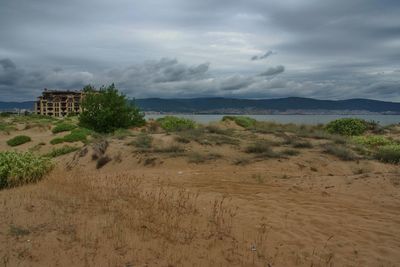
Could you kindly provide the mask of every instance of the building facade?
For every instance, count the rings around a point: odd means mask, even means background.
[[[64,91],[50,90],[44,89],[42,95],[38,99],[35,104],[35,113],[41,115],[53,116],[58,117],[62,117],[66,116],[70,114],[79,114],[81,111],[81,103],[83,95],[83,91]]]

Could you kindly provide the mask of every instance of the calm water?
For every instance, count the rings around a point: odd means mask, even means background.
[[[260,121],[273,121],[279,123],[311,124],[326,123],[339,118],[343,118],[347,117],[364,119],[368,121],[372,120],[378,122],[383,126],[391,124],[395,124],[400,123],[400,115],[245,115]],[[184,115],[180,114],[175,116],[189,118],[199,123],[205,124],[221,120],[224,115],[198,115],[188,114]],[[156,119],[166,115],[146,115],[147,119],[151,118]]]

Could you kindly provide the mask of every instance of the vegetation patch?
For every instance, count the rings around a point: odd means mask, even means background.
[[[345,161],[350,161],[358,159],[357,155],[351,150],[345,146],[333,144],[325,144],[323,147],[323,151],[326,153],[333,155]]]
[[[18,146],[31,141],[31,138],[29,136],[23,135],[19,135],[12,138],[7,141],[7,143],[8,145],[13,147]]]
[[[285,149],[280,152],[282,155],[291,156],[296,156],[300,154],[300,151],[293,149]]]
[[[272,151],[271,146],[271,141],[267,140],[257,140],[257,141],[250,145],[246,147],[245,152],[248,153],[256,153],[254,154],[268,153]]]
[[[326,125],[326,129],[329,133],[333,134],[337,134],[349,136],[361,135],[367,130],[369,126],[367,122],[365,120],[354,118],[342,118],[330,122]]]
[[[148,150],[152,147],[153,139],[153,137],[145,133],[140,133],[142,134],[138,135],[134,141],[130,143],[140,150],[144,150],[142,151]]]
[[[66,135],[63,137],[58,137],[51,140],[50,143],[54,145],[57,144],[59,144],[65,142],[69,142],[69,143],[81,141],[81,142],[86,143],[87,141],[87,137],[92,134],[92,131],[88,129],[82,128],[76,128],[72,130],[70,134]]]
[[[191,152],[193,153],[188,154],[188,162],[191,163],[195,163],[197,164],[207,162],[205,161],[210,161],[218,159],[222,157],[220,154],[213,153],[203,154],[195,152]]]
[[[187,130],[185,131],[179,132],[178,137],[175,138],[176,141],[182,143],[189,143],[190,141],[194,141],[202,145],[222,145],[226,144],[233,145],[237,145],[241,142],[239,140],[228,135],[224,135],[213,133],[209,131],[209,128],[205,127],[199,127],[199,128]]]
[[[249,117],[243,116],[224,116],[222,119],[222,121],[232,121],[236,123],[238,125],[242,127],[247,129],[255,125],[257,121],[257,120],[254,119]]]
[[[375,155],[375,158],[383,162],[396,164],[400,163],[400,144],[393,144],[391,145],[386,145],[379,147]]]
[[[48,157],[53,158],[61,156],[79,150],[79,147],[77,147],[67,146],[67,145],[60,148],[56,148],[54,149],[50,152],[45,155],[45,157]]]
[[[171,145],[160,147],[155,147],[153,150],[153,152],[160,153],[177,153],[175,154],[183,153],[185,151],[184,147],[181,146],[177,144],[169,144]]]
[[[384,136],[380,135],[369,135],[367,136],[357,136],[353,137],[353,141],[358,144],[368,146],[366,147],[372,148],[376,148],[380,146],[385,146],[394,144],[394,142]]]
[[[192,120],[184,118],[181,118],[173,116],[167,116],[157,119],[157,121],[162,129],[163,129],[168,132],[174,132],[197,128],[196,127],[196,123]]]
[[[0,189],[13,187],[18,186],[24,184],[35,182],[39,180],[48,172],[53,168],[53,164],[49,158],[38,156],[30,152],[23,153],[12,151],[5,152],[0,152]]]
[[[70,131],[76,128],[77,126],[72,124],[64,123],[60,123],[56,125],[52,130],[52,131],[54,134],[67,131]]]
[[[116,130],[115,130],[113,134],[113,137],[117,139],[122,140],[126,138],[126,137],[133,136],[132,132],[130,130],[121,128]]]

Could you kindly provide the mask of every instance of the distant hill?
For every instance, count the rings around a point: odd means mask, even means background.
[[[1,102],[0,100],[0,111],[7,111],[15,109],[20,109],[33,110],[35,101],[17,102]]]
[[[280,114],[309,113],[313,114],[336,113],[375,113],[400,114],[400,103],[365,99],[331,100],[320,100],[308,98],[291,97],[275,99],[245,99],[219,98],[215,98],[166,99],[156,98],[136,99],[135,102],[143,111],[150,112],[173,113],[195,113],[210,114],[214,113],[261,114]],[[26,102],[0,102],[0,110],[25,109],[33,109],[34,105],[34,101],[28,101]]]
[[[320,100],[308,98],[288,97],[289,98],[269,99],[261,99],[257,100],[253,99],[212,98],[173,99],[163,99],[157,98],[137,99],[135,102],[145,111],[189,113],[250,113],[254,114],[259,113],[300,113],[304,111],[319,113],[324,113],[327,111],[335,111],[352,112],[350,111],[381,113],[393,113],[400,114],[400,103],[379,101],[366,99],[332,100]]]

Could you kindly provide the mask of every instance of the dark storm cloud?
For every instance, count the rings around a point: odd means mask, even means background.
[[[267,51],[266,53],[260,56],[256,55],[251,57],[251,59],[252,61],[265,59],[274,54],[275,53],[271,51]]]
[[[131,97],[162,96],[175,97],[215,95],[219,96],[258,97],[299,96],[325,98],[365,97],[400,101],[399,86],[400,36],[400,3],[396,0],[329,0],[325,1],[309,0],[223,0],[217,1],[157,0],[139,1],[121,0],[111,1],[103,0],[71,1],[49,0],[36,1],[24,0],[2,0],[0,5],[0,99],[29,100],[40,92],[43,87],[65,89],[77,89],[87,83],[99,85],[115,82]]]
[[[285,67],[281,65],[275,67],[271,67],[265,71],[259,74],[259,76],[270,76],[279,74],[284,72],[285,71]]]

